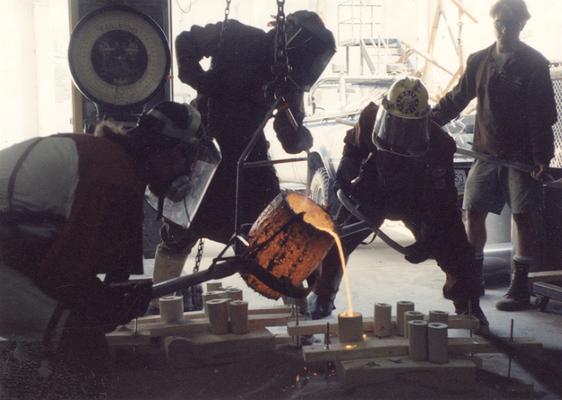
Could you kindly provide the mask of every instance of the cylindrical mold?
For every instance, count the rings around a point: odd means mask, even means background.
[[[397,335],[404,336],[404,329],[405,331],[404,322],[404,313],[407,311],[414,311],[414,303],[410,301],[398,301],[396,307],[396,323]]]
[[[207,316],[208,314],[207,305],[207,301],[214,299],[223,299],[228,298],[228,295],[226,291],[222,290],[216,290],[202,294],[202,298],[204,306],[204,311]]]
[[[232,300],[243,300],[243,293],[241,289],[230,287],[231,288],[226,288],[226,292],[229,299]]]
[[[409,327],[408,322],[414,320],[423,320],[424,318],[424,314],[418,311],[406,311],[404,314],[404,331],[403,333],[405,338],[409,338]]]
[[[448,324],[448,319],[449,315],[448,312],[444,311],[434,310],[430,310],[428,316],[428,322],[437,322],[445,324],[449,325]]]
[[[166,296],[159,299],[160,317],[162,322],[167,323],[174,323],[179,321],[183,319],[183,296]]]
[[[428,360],[433,363],[448,363],[448,325],[443,323],[435,322],[430,322],[428,325]]]
[[[210,292],[222,289],[222,282],[218,281],[219,282],[207,282],[206,285],[206,291],[209,292]]]
[[[392,308],[390,304],[384,303],[376,303],[374,306],[374,313],[373,334],[378,337],[386,337],[392,335],[392,331],[391,312]]]
[[[408,322],[409,328],[409,355],[412,360],[417,361],[422,361],[427,360],[428,356],[428,346],[427,342],[428,340],[427,335],[428,330],[427,328],[428,324],[427,321],[417,320],[411,320]]]
[[[338,334],[340,342],[344,343],[349,342],[358,342],[363,340],[363,323],[362,314],[358,312],[343,312],[338,315]]]
[[[212,333],[217,334],[224,334],[229,332],[228,313],[228,299],[213,299],[206,302],[209,319],[209,326]]]
[[[249,331],[248,322],[248,304],[246,301],[238,300],[233,300],[228,303],[228,310],[230,318],[231,328],[231,332],[235,334],[244,334]]]

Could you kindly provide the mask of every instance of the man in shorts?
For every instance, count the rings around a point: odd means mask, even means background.
[[[548,60],[538,52],[520,40],[519,36],[530,15],[523,0],[499,0],[491,7],[490,14],[494,22],[496,42],[490,46],[469,56],[465,72],[455,87],[433,109],[432,116],[435,121],[443,125],[459,114],[474,97],[478,100],[473,150],[505,160],[523,163],[535,167],[530,174],[482,160],[476,160],[468,176],[463,206],[466,218],[466,228],[469,241],[474,247],[476,260],[481,271],[486,237],[485,221],[488,212],[500,214],[505,203],[510,206],[516,231],[511,283],[506,295],[496,303],[496,309],[503,311],[512,311],[526,309],[530,304],[527,273],[538,264],[538,234],[536,225],[542,179],[547,172],[554,150],[552,125],[556,122],[557,117],[552,84],[549,73]]]

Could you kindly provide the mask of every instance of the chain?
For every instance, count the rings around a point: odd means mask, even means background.
[[[200,237],[198,244],[197,252],[196,254],[195,261],[195,265],[193,269],[193,272],[198,272],[201,262],[203,254],[204,246],[204,239]]]
[[[222,46],[224,39],[223,40],[224,33],[226,29],[227,24],[230,13],[230,9],[231,1],[233,0],[226,0],[226,6],[224,12],[224,19],[220,34],[220,41],[219,48],[223,49],[222,48]]]
[[[222,52],[224,45],[224,35],[226,30],[229,17],[230,11],[231,0],[226,0],[226,6],[224,12],[224,18],[220,33],[219,34],[219,40],[217,48],[216,56],[213,57],[212,62],[212,66],[220,64],[219,60],[222,56]]]
[[[225,25],[229,17],[230,11],[231,0],[226,0],[226,6],[224,12],[225,17],[224,20]]]
[[[290,69],[287,51],[286,22],[286,18],[284,10],[284,6],[285,0],[277,0],[277,9],[276,26],[277,28],[275,38],[274,68],[275,78],[286,78],[290,71]]]

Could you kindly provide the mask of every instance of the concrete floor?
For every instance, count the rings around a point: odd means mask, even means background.
[[[116,360],[116,383],[108,397],[112,399],[357,399],[402,399],[406,398],[449,399],[505,399],[514,397],[504,384],[508,368],[508,358],[504,355],[493,354],[483,355],[484,367],[476,386],[452,391],[405,384],[382,384],[363,387],[351,392],[342,390],[337,379],[326,370],[326,365],[305,365],[299,351],[293,346],[282,346],[277,353],[233,364],[173,371],[160,360],[139,354],[126,354]],[[371,316],[374,302],[396,303],[401,300],[414,301],[417,309],[426,312],[432,309],[446,310],[453,313],[452,303],[440,296],[445,274],[431,261],[416,265],[410,264],[378,239],[371,244],[362,246],[353,253],[348,264],[354,310]],[[534,370],[530,372],[521,367],[524,362],[513,361],[512,376],[521,382],[534,384],[535,398],[550,399],[562,399],[562,303],[550,302],[546,313],[535,310],[509,313],[495,311],[494,304],[505,292],[505,287],[487,288],[486,294],[481,300],[482,307],[490,321],[492,332],[509,337],[510,323],[514,319],[514,336],[529,336],[543,343],[544,351],[539,355],[532,355]],[[242,288],[251,308],[282,303],[266,299],[249,289],[238,275],[223,279],[223,285]],[[409,234],[399,223],[387,223],[384,227],[385,233],[404,245],[412,242]],[[209,265],[210,261],[222,248],[222,244],[207,242],[202,267]],[[336,300],[337,312],[347,309],[343,288]],[[146,273],[150,273],[151,260],[147,260]],[[186,265],[186,271],[192,267],[191,257]],[[544,387],[539,381],[544,381],[548,384]]]

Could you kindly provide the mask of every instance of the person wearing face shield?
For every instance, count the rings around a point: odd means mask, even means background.
[[[473,264],[473,250],[467,239],[457,204],[457,190],[454,183],[453,155],[457,149],[452,138],[438,126],[430,121],[427,89],[419,79],[405,77],[394,82],[379,107],[372,102],[363,109],[356,125],[346,133],[343,156],[337,171],[335,190],[342,190],[359,204],[362,212],[377,228],[386,220],[402,220],[415,236],[415,243],[406,248],[406,259],[414,264],[433,258],[445,273],[446,279],[443,289],[444,297],[453,301],[457,314],[465,314],[471,311],[480,321],[482,327],[488,327],[488,322],[479,305],[480,280]],[[342,277],[340,263],[336,249],[332,249],[323,262],[312,293],[309,297],[309,309],[313,319],[319,319],[330,315],[334,308],[334,300]],[[357,233],[342,239],[346,258],[371,233],[367,231]],[[349,224],[358,221],[342,207],[338,213],[337,220],[339,224]]]
[[[201,197],[213,172],[209,167],[201,178],[197,163],[214,159],[214,168],[221,157],[213,140],[205,136],[197,110],[183,104],[163,102],[140,116],[138,126],[126,132],[102,121],[94,136],[81,134],[61,134],[30,139],[0,151],[0,336],[15,339],[15,351],[2,357],[1,386],[7,396],[24,397],[18,390],[28,390],[28,398],[44,398],[49,389],[66,388],[60,398],[94,398],[107,379],[107,347],[105,333],[145,313],[150,298],[151,282],[128,282],[130,273],[142,273],[143,261],[143,205],[146,187],[159,198],[163,213],[167,212],[168,193],[173,194],[174,204],[181,204],[193,214],[196,210],[194,194]],[[192,183],[187,190],[170,189],[175,181]],[[10,379],[20,379],[16,386]],[[103,282],[97,275],[104,274]]]
[[[268,88],[275,77],[273,69],[274,63],[276,27],[267,32],[232,20],[201,26],[194,25],[176,38],[175,44],[179,79],[198,91],[197,106],[201,111],[209,135],[217,140],[223,153],[223,160],[204,198],[199,211],[189,229],[166,220],[161,229],[162,240],[156,251],[154,277],[155,282],[179,276],[189,252],[201,237],[228,244],[235,228],[236,175],[238,159],[275,100]],[[302,124],[304,116],[303,93],[314,84],[335,52],[334,37],[316,13],[302,10],[288,15],[286,19],[287,49],[290,70],[283,97],[298,126],[294,127],[285,112],[278,112],[273,119],[273,128],[286,153],[296,154],[309,149],[312,144],[311,134]],[[279,183],[273,166],[245,169],[239,200],[240,207],[239,222],[246,225],[254,222],[260,213],[280,192]],[[268,141],[261,133],[247,161],[268,160]],[[204,71],[200,63],[204,57],[211,57],[211,67]],[[153,312],[157,312],[155,301]]]

